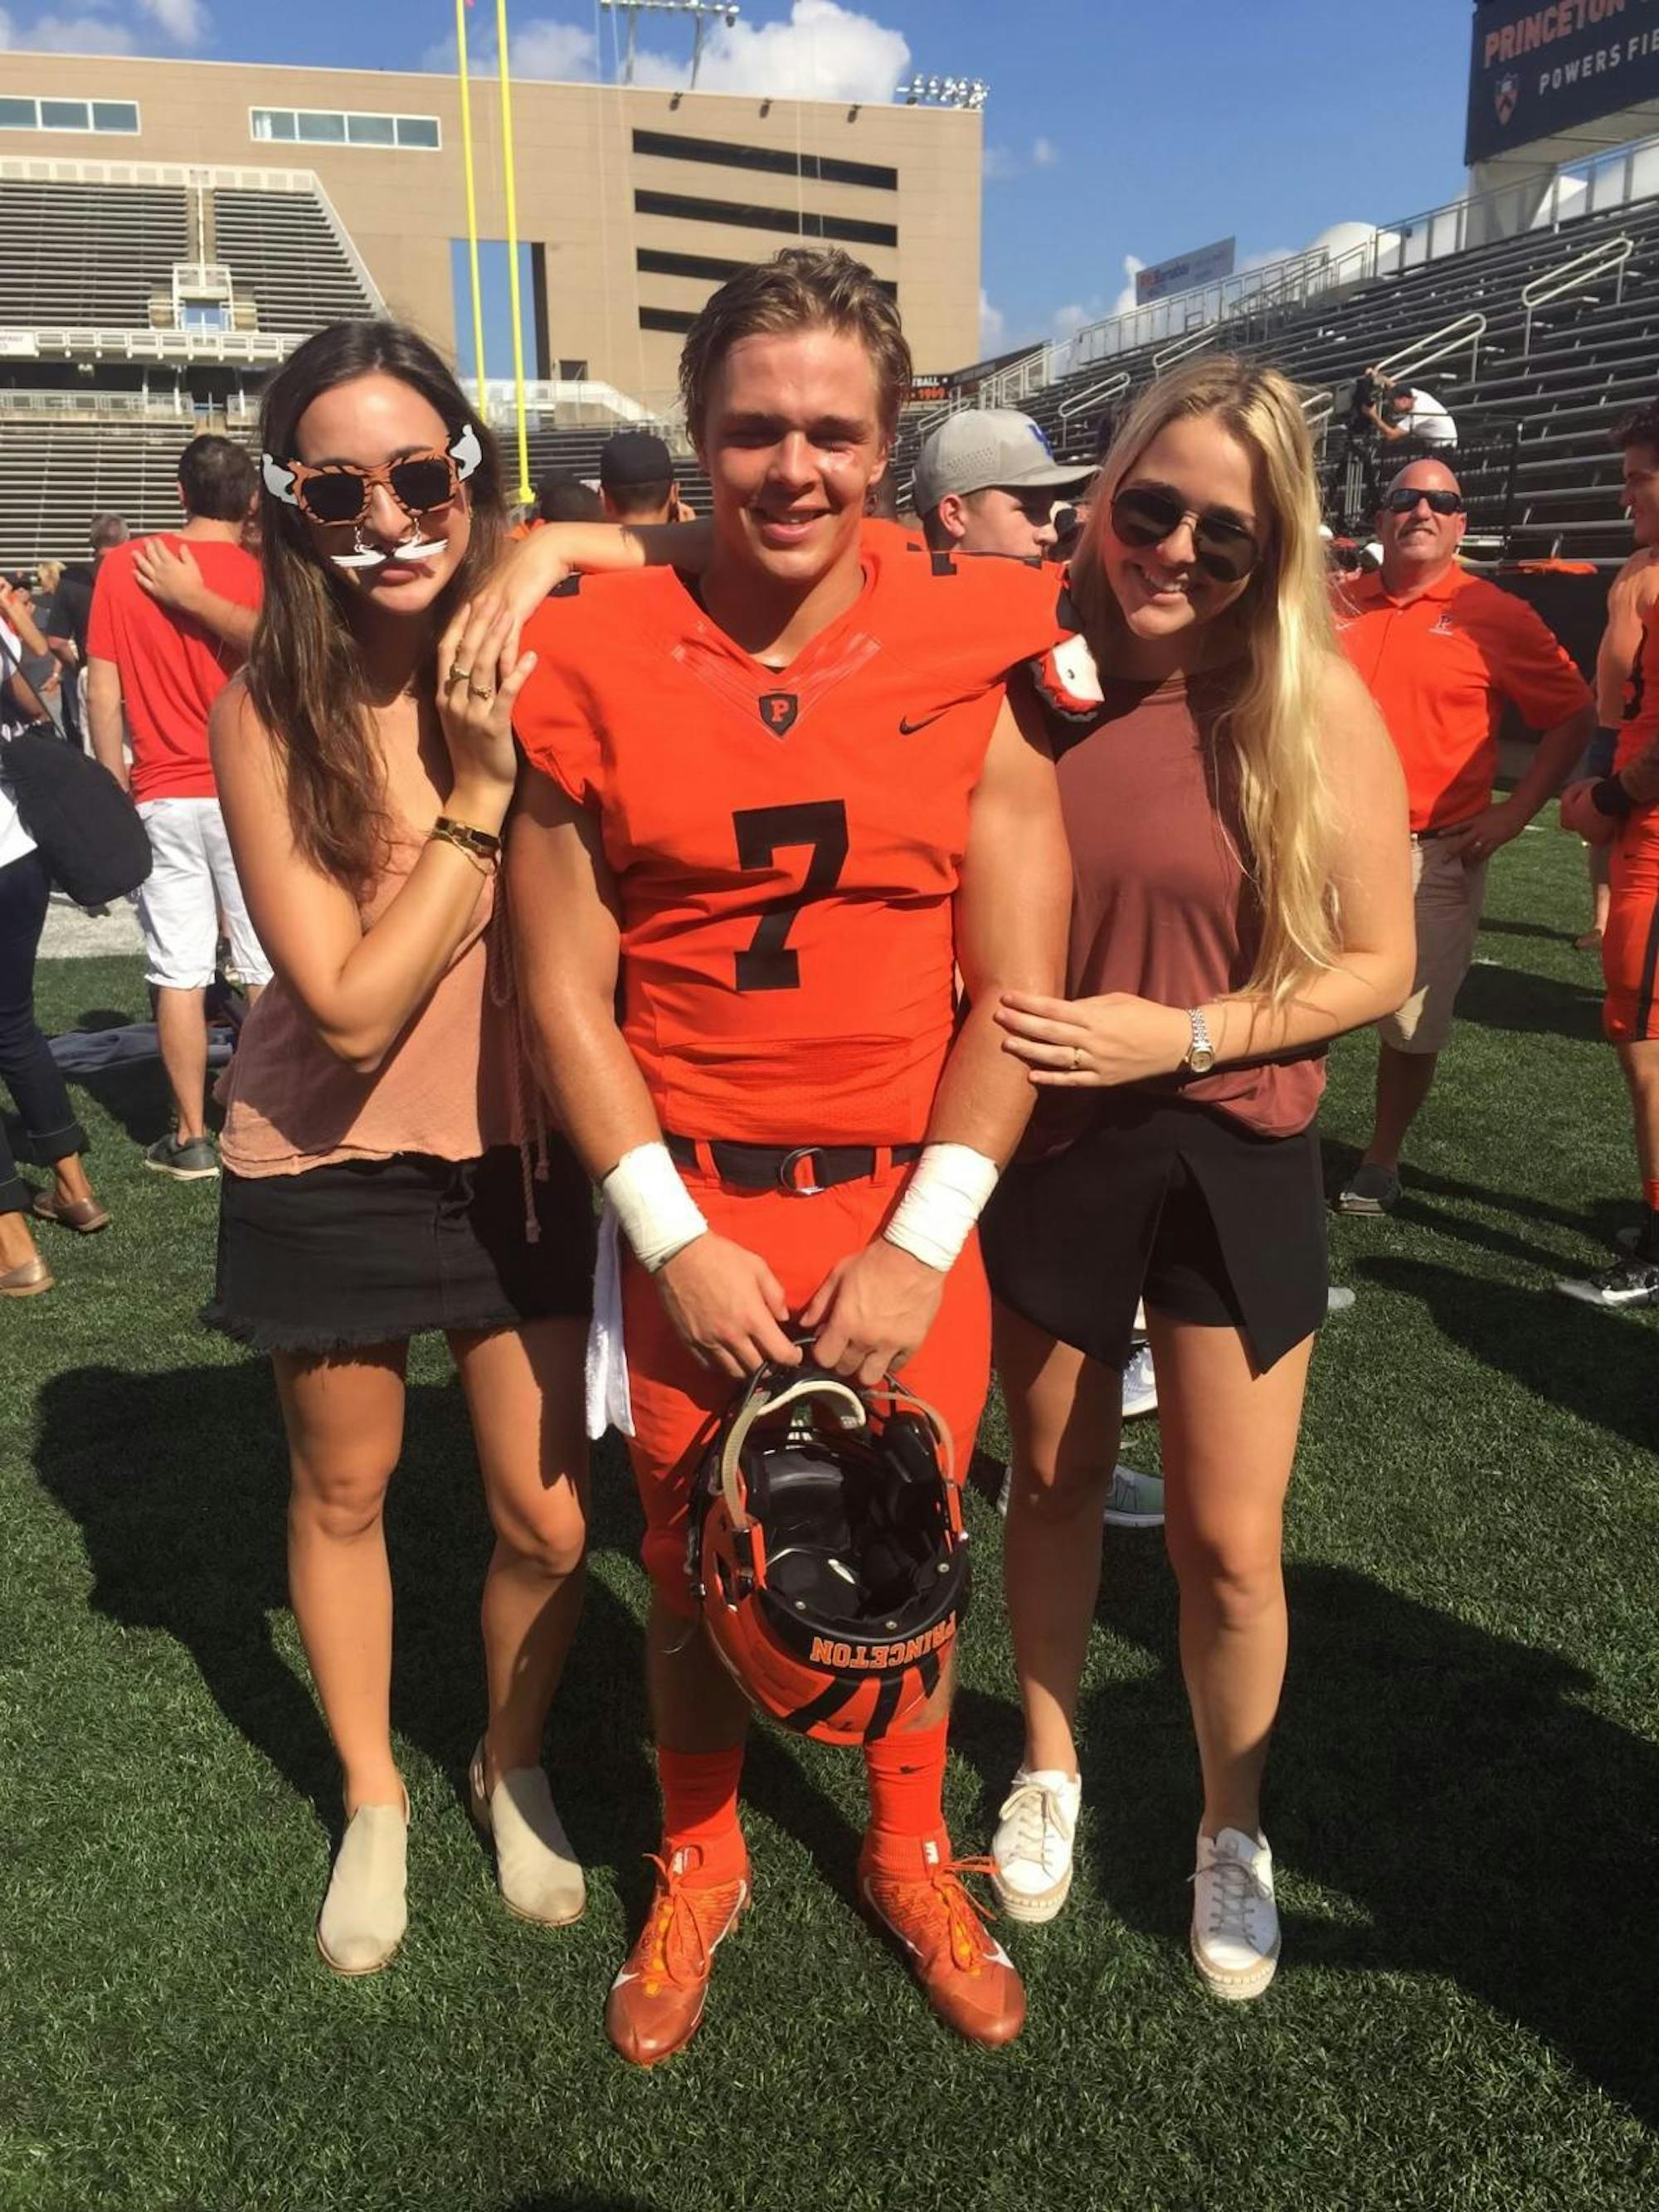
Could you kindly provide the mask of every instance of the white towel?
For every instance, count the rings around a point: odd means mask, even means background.
[[[598,1441],[611,1425],[627,1437],[635,1434],[623,1339],[619,1218],[614,1208],[608,1201],[603,1207],[599,1228],[592,1316],[586,1345],[585,1373],[586,1431],[590,1440]]]

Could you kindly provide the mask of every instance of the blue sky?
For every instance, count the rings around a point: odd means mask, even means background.
[[[825,97],[876,96],[896,81],[896,67],[988,79],[983,273],[988,338],[1012,345],[1111,309],[1124,287],[1126,256],[1148,263],[1236,233],[1241,257],[1299,248],[1334,220],[1382,221],[1439,204],[1458,193],[1471,11],[1468,0],[1392,0],[1388,9],[1335,5],[1329,0],[743,0],[743,24],[716,63],[736,88],[790,91],[789,73],[808,70]],[[422,67],[441,61],[453,29],[453,0],[0,0],[0,44],[363,67]],[[608,64],[611,33],[592,0],[511,0],[515,65],[549,76],[590,74]],[[665,27],[641,34],[665,76],[689,50],[689,33]],[[480,0],[471,20],[488,36],[494,0]]]

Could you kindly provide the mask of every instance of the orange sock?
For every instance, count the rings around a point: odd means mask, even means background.
[[[744,1759],[742,1745],[709,1753],[686,1753],[659,1747],[656,1754],[664,1805],[663,1856],[670,1858],[674,1851],[694,1847],[700,1853],[700,1872],[707,1880],[725,1881],[742,1873],[746,1864],[746,1850],[738,1817],[738,1794]]]
[[[870,1798],[869,1848],[877,1863],[891,1855],[906,1871],[915,1863],[917,1841],[937,1840],[948,1856],[948,1840],[941,1804],[945,1767],[948,1723],[942,1721],[927,1727],[889,1735],[865,1747]]]

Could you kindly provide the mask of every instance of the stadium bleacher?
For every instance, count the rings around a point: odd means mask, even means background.
[[[118,507],[138,529],[163,526],[175,512],[170,459],[196,428],[251,431],[262,376],[304,335],[342,317],[381,311],[374,282],[315,178],[303,172],[160,170],[9,160],[0,163],[0,566],[76,554],[92,509]],[[1659,199],[1648,198],[1498,240],[1322,295],[1300,307],[1254,306],[1229,320],[1049,374],[1051,351],[988,389],[958,391],[956,404],[995,399],[1012,388],[1064,459],[1091,459],[1101,408],[1143,386],[1178,356],[1223,345],[1278,363],[1304,388],[1324,453],[1332,519],[1352,522],[1355,486],[1334,396],[1365,365],[1403,359],[1457,418],[1480,551],[1517,557],[1573,556],[1610,565],[1628,550],[1607,429],[1654,389],[1659,331]],[[576,428],[545,409],[528,440],[531,482],[554,467],[592,477],[608,423],[585,410]],[[895,466],[902,498],[922,434],[941,415],[938,403],[906,412]],[[693,504],[706,508],[707,484],[689,454],[676,467]]]
[[[1654,394],[1659,378],[1659,200],[1648,200],[1473,248],[1389,279],[1376,280],[1298,311],[1242,317],[1193,336],[1188,350],[1224,346],[1277,364],[1313,395],[1328,394],[1369,365],[1417,349],[1435,332],[1475,315],[1486,319],[1473,343],[1418,370],[1422,383],[1450,409],[1466,441],[1515,433],[1516,469],[1505,532],[1510,557],[1565,556],[1614,563],[1629,553],[1629,532],[1618,507],[1619,462],[1607,435],[1622,414]],[[1064,459],[1091,459],[1098,416],[1120,376],[1133,392],[1168,363],[1176,344],[1166,341],[1078,368],[1020,400]],[[1522,290],[1621,237],[1632,246],[1620,268],[1591,269],[1554,300],[1529,308]],[[909,411],[896,463],[902,496],[922,435],[940,414],[937,404]]]

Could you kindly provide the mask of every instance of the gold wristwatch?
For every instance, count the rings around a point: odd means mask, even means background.
[[[1191,1032],[1191,1042],[1182,1064],[1183,1070],[1192,1074],[1200,1076],[1208,1073],[1215,1066],[1216,1052],[1201,1009],[1195,1006],[1187,1010]]]

